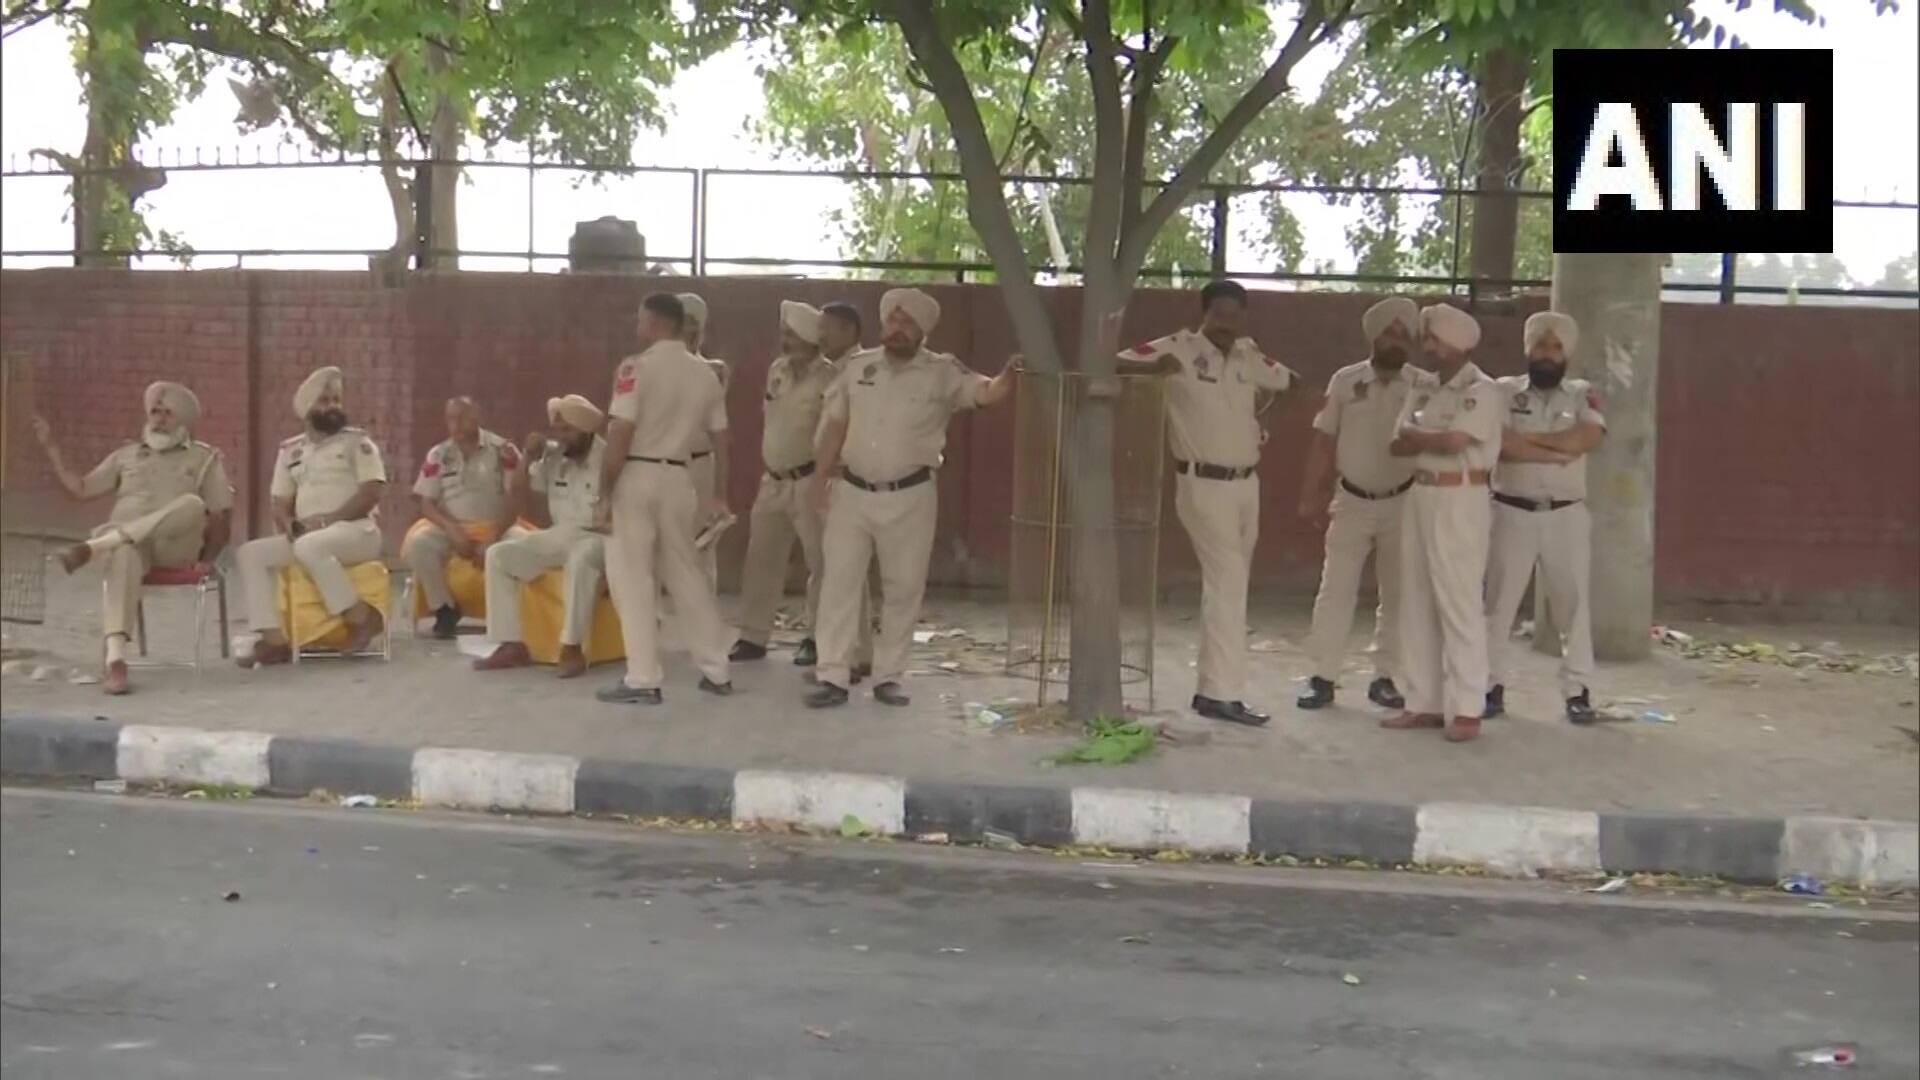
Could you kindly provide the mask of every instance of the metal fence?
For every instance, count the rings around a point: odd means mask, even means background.
[[[1486,279],[1463,272],[1463,228],[1469,202],[1485,197],[1518,198],[1524,211],[1551,199],[1551,191],[1529,189],[1486,194],[1470,188],[1294,184],[1211,183],[1201,186],[1190,206],[1201,209],[1209,232],[1206,268],[1152,265],[1141,276],[1161,280],[1199,273],[1249,280],[1354,287],[1411,286],[1471,295],[1483,290],[1545,290],[1552,282],[1537,278]],[[318,169],[374,171],[389,166],[420,176],[427,167],[450,166],[481,173],[503,170],[526,175],[526,247],[517,251],[442,246],[432,232],[428,184],[414,184],[417,230],[405,246],[410,265],[424,269],[447,257],[523,261],[526,271],[564,268],[570,253],[536,248],[539,179],[546,174],[573,174],[576,179],[645,176],[672,177],[684,184],[689,224],[682,246],[644,255],[644,263],[701,276],[731,268],[763,270],[849,270],[950,275],[957,283],[995,272],[991,262],[894,258],[812,258],[747,251],[716,251],[711,241],[715,182],[733,179],[825,180],[846,184],[883,183],[965,184],[961,173],[811,170],[779,168],[711,168],[483,158],[380,158],[363,154],[263,153],[227,149],[137,153],[134,163],[117,168],[71,170],[40,155],[10,156],[0,181],[59,178],[75,181],[159,170],[164,173],[236,173]],[[1280,270],[1235,264],[1230,247],[1236,197],[1291,195],[1333,200],[1405,197],[1449,202],[1450,256],[1446,272],[1392,273]],[[1722,304],[1742,296],[1839,297],[1920,302],[1920,290],[1740,283],[1735,254],[1723,253],[1715,281],[1666,281],[1664,289],[1714,294]],[[191,259],[231,259],[236,267],[273,257],[376,258],[393,248],[258,246],[190,248]],[[1911,236],[1920,220],[1920,204],[1895,201],[1835,200],[1836,210],[1904,214],[1910,221],[1895,233]],[[1087,177],[1022,174],[1003,177],[1005,184],[1063,189],[1089,186]],[[71,247],[0,250],[0,260],[82,258]],[[90,258],[178,259],[175,253],[151,248],[88,252]],[[1080,266],[1038,262],[1036,274],[1078,274]]]

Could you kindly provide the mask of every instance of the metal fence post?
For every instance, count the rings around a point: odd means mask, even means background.
[[[1735,302],[1737,287],[1737,253],[1721,253],[1719,304],[1730,305]]]
[[[1227,259],[1228,218],[1230,211],[1230,196],[1224,187],[1215,187],[1212,211],[1211,260],[1211,270],[1214,278],[1218,279],[1226,277]]]
[[[706,216],[708,190],[706,170],[702,168],[694,171],[692,205],[693,217],[691,233],[691,272],[694,277],[705,276],[705,252],[707,235]]]
[[[414,211],[415,217],[415,268],[424,270],[431,267],[435,260],[435,244],[432,190],[433,184],[432,151],[430,146],[425,156],[425,163],[416,165],[413,178]]]

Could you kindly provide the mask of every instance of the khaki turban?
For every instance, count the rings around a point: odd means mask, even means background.
[[[1431,334],[1444,344],[1460,352],[1467,352],[1476,346],[1481,336],[1481,330],[1476,318],[1448,304],[1437,304],[1421,311],[1421,323],[1423,331]]]
[[[822,311],[804,303],[789,300],[781,302],[780,309],[782,325],[810,344],[818,344]]]
[[[1393,324],[1399,323],[1410,339],[1419,335],[1420,317],[1418,306],[1412,300],[1404,297],[1390,297],[1373,304],[1364,314],[1362,320],[1363,333],[1369,343],[1377,341]]]
[[[1530,316],[1524,324],[1523,339],[1526,351],[1531,352],[1542,337],[1550,332],[1555,336],[1569,355],[1574,351],[1579,335],[1577,323],[1569,316],[1559,312],[1543,311]]]
[[[904,311],[925,334],[930,334],[938,322],[940,311],[939,304],[932,297],[917,289],[909,288],[896,288],[886,292],[881,299],[879,313],[883,321],[897,308]]]
[[[165,404],[180,425],[190,427],[198,421],[201,411],[200,402],[189,388],[179,383],[164,381],[157,381],[147,386],[144,397],[145,410],[151,412],[157,404]]]
[[[314,371],[298,388],[293,398],[293,405],[296,416],[304,421],[309,416],[320,397],[330,388],[344,394],[344,379],[339,367],[329,366]]]
[[[686,319],[702,327],[706,326],[708,311],[707,306],[704,300],[696,294],[690,293],[684,293],[676,295],[683,307]]]
[[[584,432],[598,432],[604,419],[602,411],[589,400],[579,394],[571,394],[547,400],[547,414],[550,422],[563,422],[574,429]]]

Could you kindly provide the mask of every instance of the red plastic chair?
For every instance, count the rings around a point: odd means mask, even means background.
[[[194,665],[196,671],[200,670],[203,647],[206,602],[209,591],[216,593],[219,624],[219,642],[221,658],[227,659],[231,652],[226,584],[224,575],[217,564],[197,562],[187,566],[168,568],[154,568],[145,575],[142,582],[144,587],[193,587],[196,591]],[[143,600],[137,610],[137,641],[139,653],[143,658],[149,654]]]

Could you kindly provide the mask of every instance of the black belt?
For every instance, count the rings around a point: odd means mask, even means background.
[[[801,479],[811,475],[816,471],[816,462],[810,462],[791,470],[783,471],[767,470],[767,475],[775,480],[784,481]]]
[[[1230,481],[1252,476],[1256,470],[1256,466],[1239,467],[1229,467],[1203,463],[1192,463],[1175,459],[1174,464],[1175,471],[1181,475],[1191,474],[1197,477],[1213,480]]]
[[[1529,499],[1497,492],[1493,492],[1491,497],[1497,502],[1517,508],[1530,511],[1548,511],[1561,509],[1578,503],[1582,500]]]
[[[898,491],[916,486],[933,478],[933,468],[923,467],[894,481],[876,483],[860,477],[851,471],[843,469],[842,478],[857,488],[871,492],[882,493]]]
[[[1405,493],[1410,489],[1414,481],[1410,478],[1402,484],[1388,492],[1376,494],[1362,489],[1341,478],[1339,482],[1342,489],[1355,496],[1366,500],[1377,501],[1393,498]]]
[[[686,460],[628,454],[627,460],[681,467],[687,466]]]
[[[697,452],[691,454],[689,460],[697,461],[712,455],[712,450]]]

